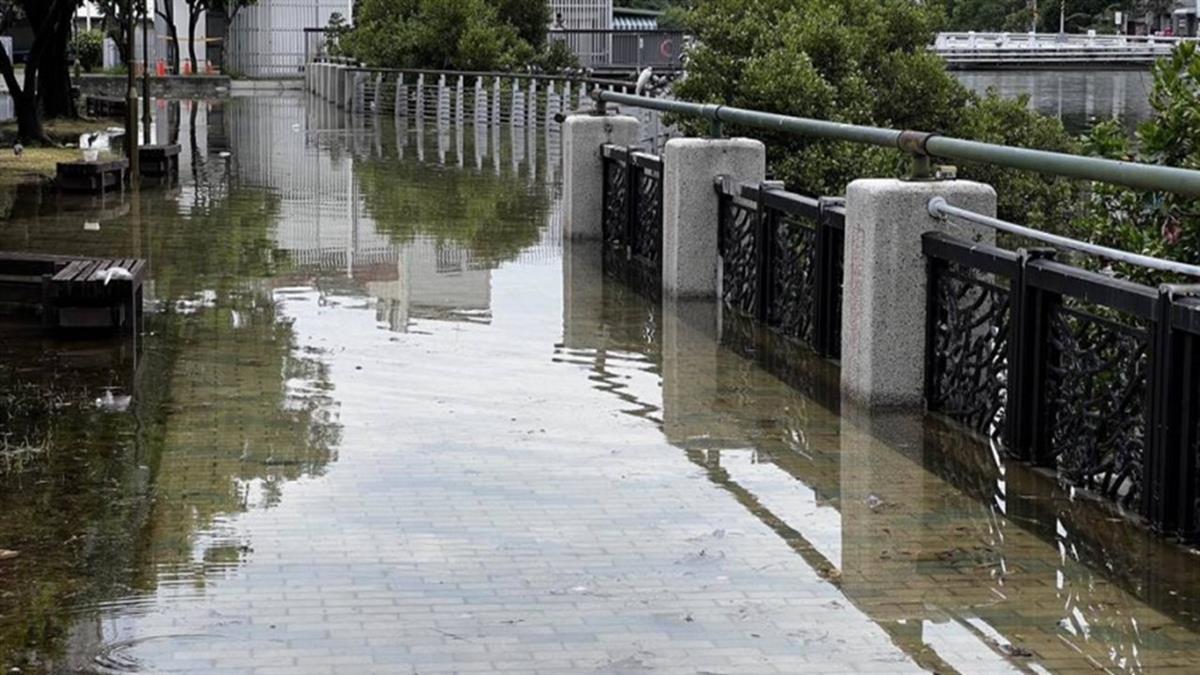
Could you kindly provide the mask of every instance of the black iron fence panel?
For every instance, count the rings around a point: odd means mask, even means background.
[[[1147,417],[1148,377],[1151,333],[1144,322],[1129,320],[1124,317],[1107,317],[1059,304],[1049,309],[1049,351],[1057,357],[1047,365],[1045,382],[1047,397],[1045,428],[1048,435],[1049,450],[1061,475],[1073,484],[1088,488],[1123,506],[1139,508],[1144,487],[1143,474],[1148,433]]]
[[[766,216],[773,220],[768,229],[776,234],[768,240],[770,258],[766,322],[786,334],[812,344],[814,340],[815,315],[817,292],[817,230],[799,218],[771,211]]]
[[[602,235],[606,250],[624,250],[626,244],[625,238],[628,227],[630,196],[628,188],[629,165],[626,155],[605,152],[603,161],[604,169]]]
[[[611,276],[622,278],[656,296],[661,284],[663,223],[662,162],[660,157],[619,146],[604,145],[601,150],[604,169],[602,229],[605,271]]]
[[[1002,442],[1006,411],[1012,317],[1011,286],[1019,265],[1017,256],[994,248],[961,244],[950,238],[925,238],[925,250],[929,260],[929,304],[931,316],[927,337],[927,387],[929,408],[945,414],[975,431]]]
[[[663,224],[662,167],[660,159],[636,152],[633,158],[637,179],[637,196],[634,217],[637,227],[631,238],[631,256],[643,265],[661,273],[662,259]]]
[[[784,191],[777,183],[744,184],[718,179],[716,186],[719,202],[719,252],[721,260],[722,299],[729,308],[753,318],[783,336],[801,341],[823,356],[837,358],[840,354],[840,340],[844,214],[839,200],[819,200]]]
[[[929,267],[926,372],[927,406],[984,434],[1014,457],[1054,468],[1065,482],[1086,489],[1116,505],[1147,517],[1158,529],[1200,537],[1200,298],[1200,286],[1153,288],[1054,261],[1054,251],[1039,249],[1010,251],[938,233],[924,235],[924,250]]]
[[[759,301],[758,283],[760,268],[759,263],[758,214],[755,208],[742,203],[735,197],[720,200],[719,253],[721,257],[722,285],[723,300],[729,306],[749,315],[754,315]]]

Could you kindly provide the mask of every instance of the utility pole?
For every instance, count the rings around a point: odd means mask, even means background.
[[[1060,27],[1059,34],[1065,34],[1065,0],[1060,0]]]
[[[142,119],[143,125],[143,143],[149,146],[151,142],[151,114],[149,62],[148,35],[148,25],[150,18],[148,0],[134,0],[142,3],[143,14],[142,18],[143,64],[143,78],[142,97],[143,115]]]
[[[134,0],[126,0],[125,6],[127,29],[127,53],[129,57],[127,65],[127,101],[125,142],[130,172],[129,179],[133,187],[139,186],[140,176],[137,126],[138,104],[138,96],[134,66],[134,57],[136,53],[135,36],[136,26],[134,22]]]

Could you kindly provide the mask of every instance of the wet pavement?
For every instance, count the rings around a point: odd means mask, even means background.
[[[20,554],[0,563],[0,665],[5,673],[406,673],[1193,672],[1200,652],[1197,558],[933,419],[863,415],[839,404],[835,368],[703,304],[657,305],[602,274],[596,249],[562,241],[555,133],[346,122],[326,108],[307,110],[300,99],[245,99],[180,111],[185,153],[182,185],[129,199],[63,200],[33,191],[14,195],[0,230],[0,249],[143,256],[152,262],[150,331],[138,341],[60,340],[19,322],[0,321],[0,547]]]

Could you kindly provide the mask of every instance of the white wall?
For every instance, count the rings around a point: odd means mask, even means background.
[[[315,38],[306,38],[304,28],[326,28],[333,13],[339,13],[349,19],[352,11],[352,0],[261,0],[255,5],[244,8],[238,13],[228,31],[228,66],[249,77],[300,77],[306,60],[306,49]]]

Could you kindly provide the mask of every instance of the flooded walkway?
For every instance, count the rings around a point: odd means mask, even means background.
[[[0,547],[20,554],[0,564],[0,665],[5,673],[894,673],[1193,672],[1200,653],[1197,559],[932,420],[840,414],[834,367],[767,340],[706,306],[658,306],[601,274],[598,251],[561,241],[555,134],[378,124],[342,129],[332,111],[307,109],[300,99],[243,99],[183,113],[184,185],[125,203],[66,202],[35,193],[15,195],[0,229],[0,249],[143,256],[152,262],[150,332],[139,345],[51,340],[27,325],[0,323]]]

